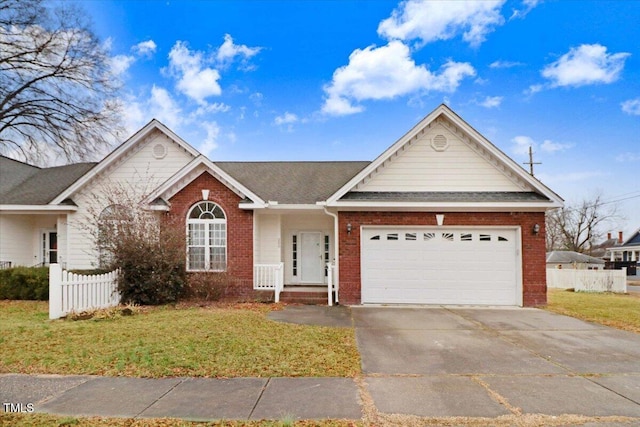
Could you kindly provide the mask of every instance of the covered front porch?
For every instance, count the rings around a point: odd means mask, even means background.
[[[334,217],[320,209],[306,210],[297,209],[267,210],[254,213],[254,230],[253,255],[254,263],[253,286],[255,290],[274,290],[274,301],[286,300],[300,302],[318,303],[318,298],[322,295],[329,306],[337,302],[337,289],[335,277],[335,232]]]

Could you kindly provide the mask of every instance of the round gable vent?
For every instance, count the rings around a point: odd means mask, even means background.
[[[447,139],[444,135],[438,134],[432,139],[431,144],[432,148],[436,151],[444,151],[449,147],[449,143]]]
[[[165,145],[161,144],[156,144],[153,148],[153,155],[156,159],[160,159],[164,158],[167,154],[167,149]]]

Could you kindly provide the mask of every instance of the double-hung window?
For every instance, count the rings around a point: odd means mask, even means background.
[[[203,201],[193,206],[189,212],[187,219],[187,270],[192,271],[226,271],[226,251],[227,247],[226,220],[225,214],[221,207],[214,203],[207,201]]]

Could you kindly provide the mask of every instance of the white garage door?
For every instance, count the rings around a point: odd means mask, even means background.
[[[432,228],[421,227],[415,228],[363,227],[361,237],[362,303],[464,304],[469,305],[521,305],[522,300],[519,276],[518,234],[516,228]]]

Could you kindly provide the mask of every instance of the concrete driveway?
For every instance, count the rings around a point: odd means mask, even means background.
[[[592,417],[605,416],[640,417],[640,335],[617,330],[536,309],[361,307],[351,308],[367,389],[377,409],[383,413],[404,414],[431,417],[467,416],[474,417],[493,417],[512,414],[537,413],[552,415],[579,414]]]

